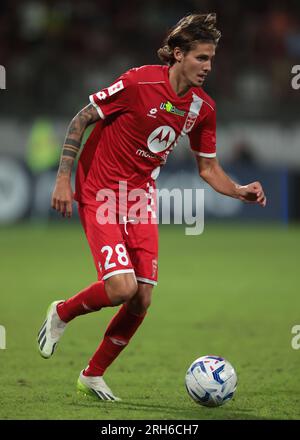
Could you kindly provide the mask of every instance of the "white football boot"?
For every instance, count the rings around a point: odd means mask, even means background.
[[[58,342],[64,331],[67,324],[61,320],[57,312],[56,306],[65,300],[59,300],[51,303],[47,311],[46,319],[40,330],[38,334],[38,346],[40,355],[44,358],[50,358],[53,354]]]
[[[79,376],[77,383],[77,390],[78,394],[82,394],[86,396],[90,396],[99,400],[106,401],[120,401],[121,399],[115,396],[111,390],[106,384],[102,376],[84,376],[83,373],[84,370],[82,370]]]

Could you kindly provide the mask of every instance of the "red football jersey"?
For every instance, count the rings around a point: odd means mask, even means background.
[[[196,154],[206,157],[216,157],[216,121],[215,102],[200,88],[191,88],[184,96],[180,97],[174,91],[169,81],[169,66],[150,65],[132,69],[120,76],[111,86],[91,95],[90,100],[99,113],[101,120],[96,126],[87,141],[79,161],[76,179],[76,199],[81,202],[96,205],[100,203],[97,196],[98,191],[105,188],[118,192],[120,181],[126,182],[128,191],[141,188],[151,192],[155,188],[154,181],[158,176],[160,169],[166,162],[168,156],[175,147],[182,136],[189,135],[191,148]]]

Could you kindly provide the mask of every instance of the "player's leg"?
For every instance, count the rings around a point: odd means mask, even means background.
[[[152,293],[153,285],[142,283],[139,282],[136,294],[124,304],[110,322],[104,335],[104,338],[91,359],[87,368],[81,372],[78,380],[77,387],[78,391],[87,395],[92,395],[101,400],[119,400],[107,386],[102,376],[106,370],[125,348],[145,318],[148,307],[150,306]]]
[[[38,334],[38,345],[41,356],[47,359],[52,356],[59,340],[64,332],[67,323],[77,316],[97,311],[104,307],[109,307],[119,305],[127,301],[135,294],[137,287],[137,283],[133,273],[118,274],[112,279],[94,283],[83,290],[74,296],[65,301],[54,301],[49,307],[47,311],[46,318]]]
[[[104,281],[100,281],[96,282],[84,289],[76,295],[57,305],[57,311],[60,318],[67,323],[78,316],[100,310],[101,308],[106,307],[119,305],[125,302],[135,294],[137,287],[137,283],[133,273],[120,273]]]
[[[138,289],[135,295],[131,298],[129,300],[126,304],[129,312],[135,315],[140,316],[145,316],[146,313],[151,304],[154,285],[142,282],[138,282]]]
[[[51,357],[65,329],[67,323],[76,317],[106,307],[119,305],[127,301],[134,296],[137,290],[137,283],[134,274],[130,273],[117,274],[105,281],[95,283],[80,292],[66,301],[56,301],[51,304],[47,312],[46,319],[38,335],[38,341],[39,351],[42,357],[47,358]]]
[[[153,286],[157,284],[158,233],[157,224],[146,224],[138,223],[127,225],[125,234],[123,229],[123,237],[126,241],[126,245],[132,262],[134,262],[136,277],[139,282],[137,292],[126,300],[126,302],[112,319],[105,333],[104,338],[90,361],[88,366],[85,371],[85,375],[98,376],[102,376],[107,368],[119,354],[129,342],[132,337],[144,319],[147,310],[151,302],[151,299]],[[112,280],[116,277],[112,276]]]
[[[143,321],[149,306],[151,302],[151,298],[153,286],[148,284],[138,283],[138,289],[136,294],[124,304],[122,306],[109,323],[101,343],[91,359],[88,366],[85,371],[85,375],[98,376],[102,376],[107,368],[128,344],[134,334]]]
[[[99,281],[89,286],[67,300],[56,301],[50,305],[48,309],[46,319],[38,334],[38,343],[40,354],[45,358],[51,357],[57,344],[65,329],[67,323],[76,317],[84,314],[99,310],[104,307],[115,306],[124,303],[136,293],[137,286],[132,265],[124,243],[122,233],[118,224],[111,224],[99,225],[96,219],[95,213],[87,207],[80,207],[79,211],[81,219],[92,253],[97,271]]]
[[[135,333],[145,318],[146,312],[151,303],[153,286],[157,284],[158,231],[156,224],[132,224],[127,226],[128,232],[126,239],[126,243],[132,263],[134,261],[134,265],[138,281],[138,289],[135,295],[124,304],[110,322],[105,333],[104,338],[90,361],[88,366],[81,374],[78,383],[80,384],[83,375],[86,379],[93,378],[102,382],[102,376],[106,370],[128,344]]]

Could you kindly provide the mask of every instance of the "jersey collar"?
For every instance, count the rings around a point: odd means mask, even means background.
[[[174,90],[169,80],[169,71],[171,66],[164,66],[164,74],[166,86],[170,95],[172,100],[174,101],[175,100],[181,102],[187,101],[191,99],[193,90],[193,88],[191,88],[182,96],[178,96]]]

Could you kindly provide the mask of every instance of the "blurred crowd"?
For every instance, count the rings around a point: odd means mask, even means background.
[[[7,91],[1,94],[0,108],[2,115],[18,115],[23,118],[34,115],[71,116],[88,102],[88,94],[106,86],[128,68],[145,64],[155,64],[160,62],[156,54],[168,29],[189,12],[216,12],[218,16],[218,27],[222,33],[212,74],[205,88],[217,102],[221,117],[226,119],[226,115],[239,117],[268,118],[277,117],[296,118],[300,93],[291,88],[291,67],[300,63],[300,0],[273,1],[255,0],[244,2],[240,0],[143,0],[2,0],[0,11],[0,65],[5,66],[7,77]],[[289,109],[288,116],[283,112],[283,108]]]

